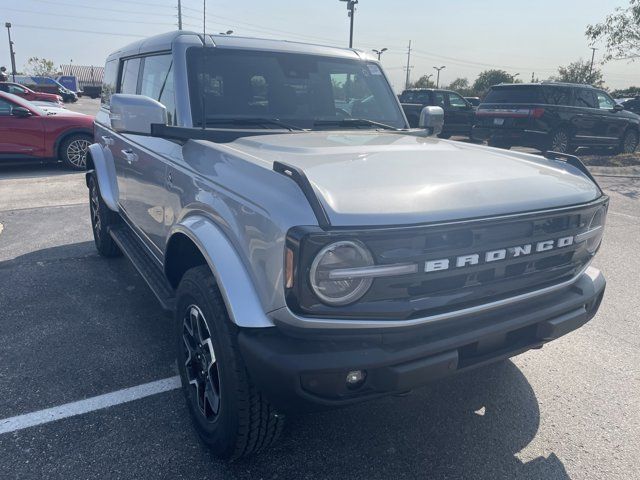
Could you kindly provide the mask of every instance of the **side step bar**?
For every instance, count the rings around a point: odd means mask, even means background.
[[[146,282],[159,301],[163,309],[167,311],[173,311],[175,308],[175,291],[169,283],[159,265],[149,254],[136,236],[125,223],[109,229],[109,233],[115,242],[125,255],[131,262]]]

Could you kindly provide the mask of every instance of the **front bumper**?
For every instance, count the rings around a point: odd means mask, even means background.
[[[597,312],[605,290],[605,279],[599,271],[591,266],[576,282],[564,289],[533,299],[483,313],[432,324],[398,329],[382,329],[378,331],[325,331],[284,328],[240,330],[239,343],[246,365],[253,380],[280,411],[314,410],[344,405],[410,390],[446,376],[516,355],[567,334],[588,322]],[[347,372],[363,369],[366,373],[365,381],[355,389],[348,388],[346,381]]]

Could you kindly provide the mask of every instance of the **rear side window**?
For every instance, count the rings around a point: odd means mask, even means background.
[[[538,104],[545,103],[540,92],[540,86],[524,86],[508,86],[492,87],[484,100],[484,103],[495,103],[502,104],[515,103]]]
[[[568,106],[572,105],[571,102],[571,87],[566,87],[546,86],[548,87],[543,87],[543,91],[545,102],[550,105],[559,105]]]
[[[137,92],[138,77],[140,65],[140,58],[127,59],[123,62],[119,93],[132,94],[136,94]]]
[[[110,106],[110,100],[111,96],[116,90],[117,77],[118,69],[118,63],[115,59],[107,62],[105,66],[103,83],[101,93],[101,103],[106,106]]]
[[[140,94],[147,96],[162,103],[167,109],[168,118],[168,122],[171,126],[176,124],[175,103],[175,94],[173,77],[172,60],[171,55],[156,55],[144,58],[144,63],[141,80]]]
[[[577,107],[590,108],[598,108],[596,96],[593,90],[585,88],[577,88],[575,95],[575,104]]]

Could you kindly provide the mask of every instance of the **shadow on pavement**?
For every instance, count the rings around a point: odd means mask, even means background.
[[[14,178],[35,178],[76,174],[79,172],[65,168],[61,162],[51,162],[27,161],[23,163],[18,162],[10,163],[3,161],[0,165],[0,180]]]
[[[304,478],[474,478],[565,479],[569,478],[561,461],[553,454],[546,458],[540,457],[526,463],[521,462],[515,455],[535,437],[539,424],[539,408],[534,392],[525,377],[511,361],[501,363],[438,382],[407,397],[394,397],[333,412],[289,418],[289,425],[281,443],[262,456],[230,465],[229,469],[237,475],[255,478],[288,478],[298,478],[301,471],[305,472]]]

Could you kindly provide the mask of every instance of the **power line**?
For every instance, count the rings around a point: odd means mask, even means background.
[[[4,10],[31,14],[51,16],[70,18],[111,22],[124,23],[146,24],[149,25],[173,25],[172,23],[152,22],[141,21],[131,20],[111,19],[107,19],[100,17],[93,17],[74,15],[64,14],[60,14],[44,12],[32,11],[19,9],[9,8],[4,8]]]
[[[103,12],[108,11],[108,12],[121,13],[133,15],[158,16],[167,17],[167,14],[149,12],[133,11],[116,9],[112,9],[100,7],[80,6],[84,9],[95,10]],[[43,3],[50,4],[58,6],[68,6],[78,8],[80,7],[79,5],[56,1],[54,0],[28,0],[31,1]]]
[[[30,29],[32,29],[62,31],[74,32],[79,33],[98,34],[114,36],[123,37],[127,37],[144,38],[147,36],[141,35],[129,34],[109,32],[105,32],[92,30],[82,30],[76,29],[64,28],[45,26],[32,25],[20,24],[13,24],[13,26]]]

